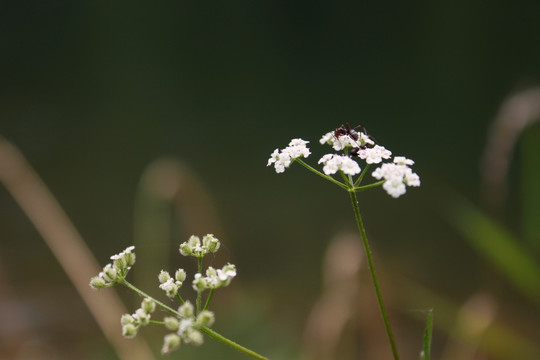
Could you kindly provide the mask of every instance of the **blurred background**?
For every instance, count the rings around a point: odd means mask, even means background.
[[[4,2],[0,7],[1,78],[0,83],[0,194],[0,359],[128,359],[121,349],[144,339],[157,359],[165,330],[144,328],[138,340],[116,339],[113,347],[86,304],[117,293],[131,313],[141,300],[124,288],[80,295],[92,274],[76,264],[96,264],[79,245],[85,243],[101,267],[114,255],[135,242],[138,259],[132,280],[163,300],[155,278],[159,269],[193,268],[192,259],[180,257],[177,245],[193,234],[214,233],[224,244],[221,254],[208,261],[218,268],[230,260],[240,273],[231,286],[215,293],[212,307],[218,317],[214,330],[273,359],[387,359],[390,354],[359,244],[353,212],[346,193],[297,166],[279,175],[265,165],[271,152],[298,136],[311,142],[313,165],[328,150],[318,145],[320,136],[346,122],[364,125],[378,141],[396,154],[412,158],[423,183],[396,201],[379,189],[360,194],[360,205],[402,358],[418,359],[427,309],[434,308],[433,359],[540,359],[540,126],[534,122],[540,118],[540,2],[530,0],[511,3],[364,1],[77,2],[61,1]],[[183,347],[168,358],[237,359],[246,357],[208,338],[202,348]],[[44,189],[29,169],[33,169],[68,217],[54,216]],[[77,232],[55,237],[70,219]],[[112,337],[120,335],[119,317],[111,317]],[[95,307],[106,314],[108,306]]]

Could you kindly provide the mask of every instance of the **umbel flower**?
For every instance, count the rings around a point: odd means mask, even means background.
[[[120,282],[124,279],[131,268],[135,263],[135,253],[131,252],[136,248],[134,246],[130,246],[120,253],[112,256],[109,258],[114,261],[106,265],[98,275],[90,280],[90,285],[93,289],[98,290],[103,288],[112,286]]]
[[[119,284],[124,285],[144,297],[140,307],[132,314],[125,314],[121,316],[122,335],[127,338],[132,338],[136,336],[141,327],[151,324],[159,324],[174,332],[165,336],[161,353],[166,354],[177,348],[182,344],[201,345],[203,341],[203,332],[245,353],[252,354],[256,353],[235,343],[210,329],[215,320],[215,316],[208,308],[215,290],[222,287],[228,286],[237,274],[236,265],[229,263],[218,269],[209,266],[205,271],[206,276],[202,276],[203,266],[203,256],[217,252],[220,247],[220,242],[213,234],[208,234],[201,238],[194,235],[180,245],[179,250],[182,255],[196,257],[198,265],[198,272],[194,276],[192,287],[197,293],[195,306],[188,301],[184,301],[179,291],[187,277],[186,271],[180,268],[174,273],[174,277],[167,271],[161,270],[157,277],[160,283],[159,288],[163,290],[169,299],[178,299],[182,304],[177,310],[151,297],[127,281],[126,275],[135,262],[134,246],[130,246],[118,254],[111,256],[112,262],[106,265],[99,274],[91,279],[90,286],[97,290]],[[162,321],[152,320],[150,315],[156,310],[156,305],[174,316],[166,316]],[[291,150],[303,152],[301,143],[294,143]],[[202,294],[206,290],[210,290],[203,308],[202,304]]]
[[[352,129],[347,123],[332,131],[325,133],[318,142],[323,145],[330,145],[337,153],[326,154],[319,159],[318,163],[323,165],[322,171],[327,177],[339,173],[350,177],[361,174],[358,181],[348,180],[348,184],[356,190],[362,189],[358,186],[363,177],[362,168],[357,161],[361,160],[365,162],[364,171],[372,164],[381,164],[371,174],[376,180],[380,180],[380,184],[387,193],[395,198],[405,194],[407,186],[420,187],[420,177],[410,168],[415,162],[402,156],[396,156],[391,160],[392,152],[376,142],[361,126]],[[312,171],[319,172],[302,161],[301,157],[306,158],[312,153],[307,146],[309,142],[298,138],[292,140],[287,147],[281,150],[277,149],[272,153],[266,166],[274,165],[276,173],[283,173],[293,162],[297,161]]]
[[[173,317],[169,316],[164,319],[165,327],[174,332],[165,336],[163,346],[161,350],[162,354],[166,354],[178,348],[182,343],[195,345],[198,346],[203,344],[203,335],[200,330],[203,327],[209,327],[214,323],[215,319],[214,315],[211,311],[205,310],[201,311],[198,315],[195,315],[195,307],[188,301],[187,301],[178,308],[179,317]]]

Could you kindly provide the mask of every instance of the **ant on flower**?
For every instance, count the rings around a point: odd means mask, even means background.
[[[372,136],[368,134],[366,129],[361,124],[353,128],[352,129],[348,122],[343,125],[343,123],[340,127],[335,129],[334,136],[338,141],[341,136],[348,136],[352,140],[358,144],[358,147],[353,147],[350,151],[350,156],[356,156],[360,150],[373,147],[377,142]],[[361,138],[359,134],[363,134],[365,138]],[[369,141],[366,141],[366,137]]]

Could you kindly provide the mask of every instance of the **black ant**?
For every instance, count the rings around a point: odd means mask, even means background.
[[[377,142],[372,136],[368,134],[366,129],[361,124],[353,128],[347,123],[344,126],[343,123],[340,127],[335,129],[334,134],[335,138],[338,139],[342,136],[349,136],[353,140],[357,142],[359,138],[359,131],[365,135],[372,141],[377,145]],[[358,147],[353,147],[350,151],[350,156],[354,156],[358,155],[359,150],[363,150],[369,147],[370,148],[374,146],[371,144],[365,144]]]
[[[345,136],[346,135],[348,136],[355,141],[358,141],[358,132],[355,130],[359,129],[362,133],[363,129],[364,128],[360,125],[359,125],[354,128],[350,128],[352,127],[347,122],[344,126],[343,123],[339,128],[335,128],[334,135],[337,139],[341,136]]]

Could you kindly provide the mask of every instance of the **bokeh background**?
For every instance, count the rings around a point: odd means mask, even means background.
[[[394,152],[414,159],[423,185],[395,201],[379,189],[361,194],[360,205],[403,358],[419,358],[426,309],[435,308],[433,359],[539,359],[540,349],[540,278],[536,278],[540,258],[538,164],[538,96],[505,116],[500,115],[511,97],[532,92],[540,81],[540,3],[531,0],[510,3],[361,1],[74,2],[58,1],[5,2],[0,7],[0,135],[20,150],[67,214],[100,264],[138,239],[143,252],[137,254],[140,260],[161,252],[163,268],[191,267],[177,252],[177,245],[193,233],[213,232],[224,242],[224,252],[213,260],[216,267],[229,260],[237,265],[240,274],[230,287],[216,293],[213,306],[218,319],[214,329],[274,359],[318,359],[312,340],[314,308],[327,293],[341,294],[325,285],[325,255],[335,236],[357,233],[347,193],[296,166],[279,175],[265,165],[271,152],[297,136],[311,141],[314,163],[326,150],[317,144],[322,134],[346,122],[364,125],[379,142]],[[0,359],[119,359],[42,236],[6,187],[0,185]],[[358,278],[344,287],[357,289],[341,332],[326,359],[390,358],[366,270],[361,264]],[[492,174],[481,165],[495,120],[502,116],[523,124],[502,126],[502,141],[491,148],[494,159],[509,164],[504,187],[487,186]],[[236,359],[243,356],[208,338],[202,349],[183,348],[169,358]],[[148,175],[167,191],[189,194],[172,201],[155,200],[145,186]],[[163,329],[143,330],[158,359]],[[117,292],[131,312],[138,306],[138,298],[122,288]],[[153,175],[147,174],[161,163],[172,167]],[[506,158],[496,156],[501,148],[512,150]],[[504,139],[515,137],[515,145],[504,145]],[[329,340],[322,325],[320,338]],[[174,185],[184,175],[191,180]],[[331,306],[322,312],[340,311]]]

